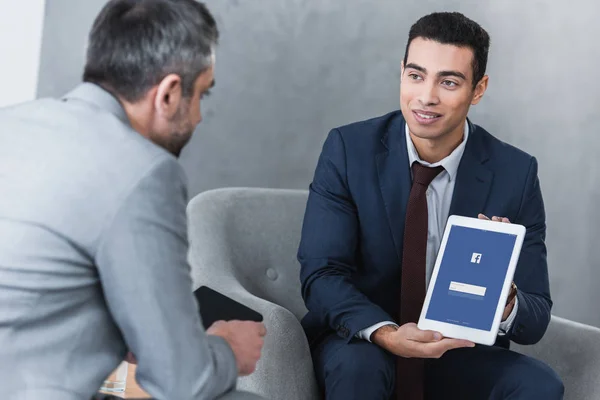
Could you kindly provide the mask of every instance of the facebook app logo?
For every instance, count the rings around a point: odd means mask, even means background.
[[[481,264],[480,263],[481,260],[482,254],[478,253],[474,253],[472,254],[471,263]]]

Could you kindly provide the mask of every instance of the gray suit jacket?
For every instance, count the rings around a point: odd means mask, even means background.
[[[123,109],[113,96],[94,84],[82,84],[61,100],[43,99],[0,110],[0,388],[3,399],[89,399],[130,348],[138,358],[137,378],[142,387],[159,400],[212,399],[232,389],[238,373],[231,348],[221,338],[205,335],[194,298],[187,256],[188,251],[186,217],[187,192],[184,174],[176,158],[131,129]]]

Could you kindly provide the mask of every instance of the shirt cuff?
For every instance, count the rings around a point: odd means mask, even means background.
[[[515,320],[518,308],[519,300],[518,302],[518,297],[515,297],[515,303],[513,308],[510,314],[505,321],[501,322],[499,326],[499,330],[498,335],[500,336],[504,336],[508,332],[509,332]]]
[[[362,339],[371,342],[370,338],[373,333],[378,329],[381,327],[388,325],[392,325],[397,327],[399,326],[395,323],[390,321],[386,321],[371,326],[371,327],[366,328],[358,332],[357,332],[355,336],[360,339]]]

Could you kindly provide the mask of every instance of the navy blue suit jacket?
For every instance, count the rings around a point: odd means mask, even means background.
[[[405,121],[400,111],[396,111],[381,117],[333,129],[324,144],[310,189],[298,255],[301,266],[302,294],[309,312],[301,321],[311,344],[328,333],[334,332],[350,341],[358,331],[383,321],[398,321],[404,221],[411,183],[405,135]],[[518,287],[518,312],[511,331],[497,340],[497,344],[507,348],[510,340],[520,344],[532,344],[540,340],[549,324],[552,302],[550,297],[545,244],[545,213],[537,172],[537,159],[499,140],[482,128],[470,123],[470,132],[457,174],[450,214],[477,217],[478,213],[509,218],[511,222],[525,225],[527,232],[514,279]]]

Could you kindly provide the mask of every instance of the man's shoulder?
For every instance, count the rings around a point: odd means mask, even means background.
[[[37,100],[0,110],[0,123],[5,131],[0,134],[0,145],[10,143],[13,153],[22,155],[12,158],[12,162],[21,165],[42,164],[46,166],[44,173],[49,181],[60,182],[61,186],[87,187],[93,195],[107,205],[123,197],[143,178],[153,174],[159,164],[179,164],[175,157],[134,130],[129,124],[110,112],[83,101],[62,101],[58,99],[47,98]],[[171,171],[177,167],[170,166]]]
[[[383,136],[390,127],[392,125],[405,122],[402,113],[398,110],[380,116],[355,122],[337,127],[336,129],[344,136],[375,136],[379,135]]]
[[[330,132],[328,140],[342,144],[347,157],[360,159],[385,150],[385,138],[392,132],[400,131],[405,122],[400,111],[395,111],[378,117],[352,123],[335,128]]]
[[[91,150],[88,155],[90,163],[94,163],[102,170],[106,172],[118,170],[122,171],[120,175],[124,179],[129,173],[133,176],[145,173],[159,159],[174,159],[174,157],[164,149],[143,136],[132,128],[128,121],[124,120],[107,110],[85,102],[76,100],[70,101],[64,101],[47,99],[41,106],[53,111],[53,120],[56,125],[57,136],[61,136],[63,140],[59,140],[58,144],[64,147],[73,149],[75,154]],[[74,140],[76,136],[80,140]]]
[[[87,148],[94,148],[94,156],[90,161],[94,163],[98,169],[95,179],[108,185],[114,185],[115,192],[125,194],[135,187],[143,180],[165,181],[165,180],[185,182],[183,170],[176,157],[136,131],[125,121],[105,110],[79,110],[72,115],[87,129],[88,139]]]
[[[523,150],[509,143],[498,138],[482,127],[474,124],[474,128],[472,133],[487,153],[491,162],[503,165],[509,164],[513,166],[520,167],[531,164],[532,160],[534,156]]]

